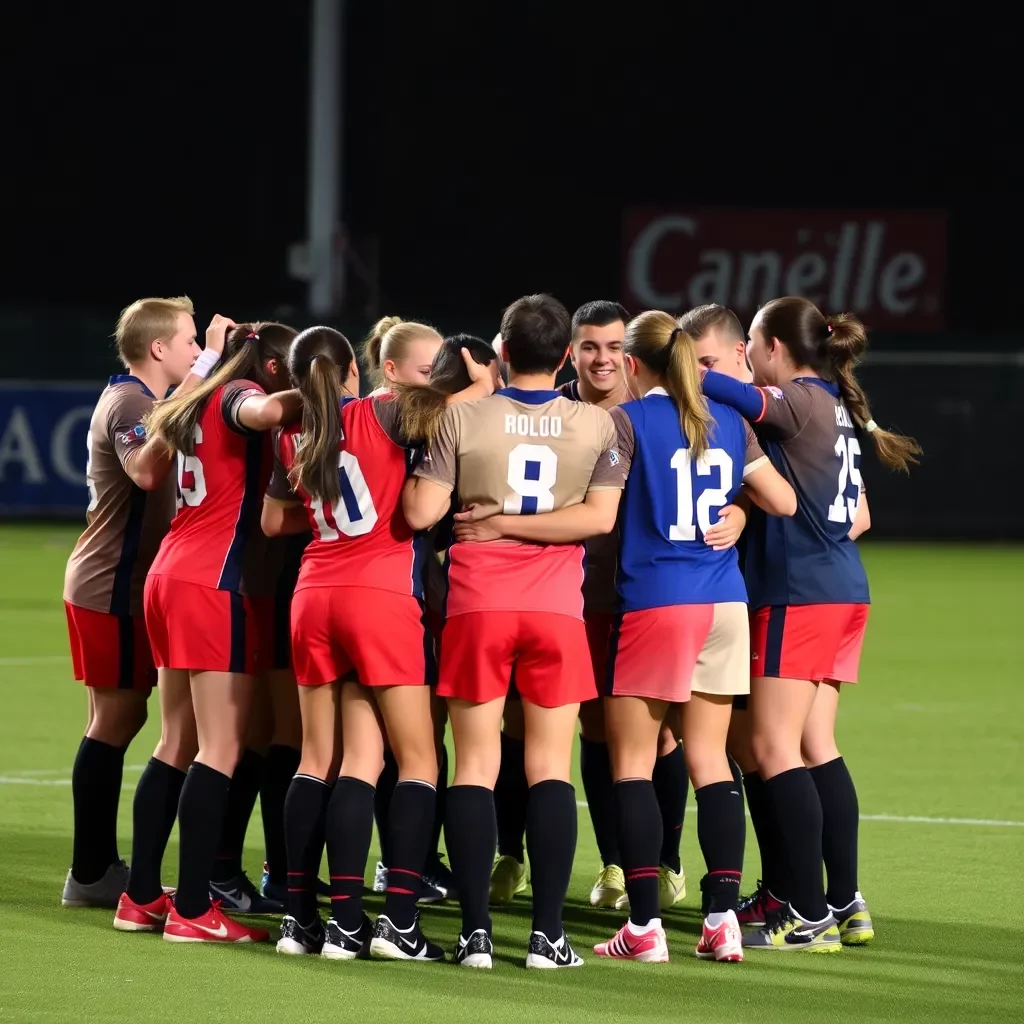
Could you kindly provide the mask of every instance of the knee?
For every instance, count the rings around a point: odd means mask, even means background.
[[[809,768],[824,764],[841,756],[833,736],[824,737],[804,736],[801,740],[801,756],[805,765]]]
[[[780,772],[803,764],[798,744],[794,744],[786,737],[755,730],[751,738],[751,746],[753,757],[761,774],[766,777],[770,777]]]
[[[396,751],[396,757],[400,780],[416,780],[427,781],[436,780],[438,775],[438,758],[436,748],[433,741],[433,736],[429,736],[429,742],[418,744],[408,749],[403,748],[400,752]]]
[[[135,693],[119,695],[122,699],[96,700],[86,733],[88,737],[115,747],[127,747],[147,722],[147,700],[146,695]]]
[[[154,757],[182,771],[187,770],[188,766],[195,760],[198,754],[198,740],[194,728],[190,730],[165,730],[154,752]]]
[[[651,779],[653,775],[655,756],[655,751],[644,746],[625,743],[609,744],[609,753],[612,777],[615,782],[627,779]]]
[[[455,769],[453,785],[478,786],[494,790],[497,780],[501,762],[500,745],[494,750],[484,749],[468,751],[460,751],[457,747],[455,754]]]

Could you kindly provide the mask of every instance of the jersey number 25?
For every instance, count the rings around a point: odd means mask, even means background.
[[[835,499],[828,509],[828,521],[838,523],[853,523],[856,516],[862,478],[857,461],[861,453],[859,442],[855,437],[846,437],[841,435],[837,439],[834,450],[836,455],[840,460],[838,479],[838,491]],[[847,494],[848,490],[852,492],[852,497]]]

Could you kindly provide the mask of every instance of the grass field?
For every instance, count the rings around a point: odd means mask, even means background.
[[[64,564],[76,534],[64,527],[0,527],[0,972],[0,1021],[349,1021],[444,1022],[693,1020],[698,1022],[803,1021],[1004,1021],[1024,1019],[1024,786],[1024,702],[1019,650],[1024,620],[1024,548],[866,545],[864,552],[875,597],[859,687],[845,694],[839,740],[858,785],[862,812],[860,883],[872,910],[878,937],[872,946],[825,957],[761,953],[736,966],[699,962],[692,955],[699,929],[697,882],[703,870],[695,839],[692,798],[683,837],[691,894],[667,920],[672,961],[665,965],[597,962],[588,947],[616,930],[618,914],[592,910],[585,900],[599,863],[586,811],[580,808],[580,841],[566,921],[571,937],[588,962],[578,971],[526,972],[522,964],[529,927],[528,901],[495,915],[496,967],[491,973],[461,971],[450,965],[342,964],[277,956],[271,945],[258,948],[171,947],[156,936],[117,933],[108,911],[63,910],[58,901],[71,850],[70,770],[84,720],[85,695],[71,679],[60,593]],[[128,755],[120,824],[122,855],[130,850],[131,791],[159,733],[155,713]],[[457,907],[442,907],[424,912],[427,934],[450,947],[458,930]],[[246,862],[251,875],[261,867],[260,828],[252,824]],[[747,858],[747,891],[758,875],[752,833]],[[163,880],[173,881],[178,848],[172,836]]]

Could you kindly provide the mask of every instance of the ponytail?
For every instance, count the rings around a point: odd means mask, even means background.
[[[857,426],[869,434],[873,441],[878,458],[891,469],[908,472],[911,463],[916,463],[923,450],[914,439],[879,427],[873,419],[866,396],[855,376],[854,369],[867,347],[867,332],[859,319],[851,314],[840,314],[827,319],[826,355],[833,379],[840,389],[841,395]]]
[[[314,355],[311,360],[308,371],[299,387],[302,398],[301,441],[296,447],[295,458],[288,477],[294,489],[300,488],[313,499],[326,503],[336,503],[341,497],[338,467],[338,443],[341,435],[340,402],[343,381],[339,365],[326,355]]]
[[[385,339],[389,332],[404,322],[398,316],[386,316],[379,319],[372,327],[364,342],[364,348],[374,384],[378,385],[382,383],[381,371],[383,359],[382,351]]]
[[[623,351],[642,362],[660,378],[666,391],[676,403],[682,431],[689,444],[691,456],[695,460],[700,458],[708,451],[713,420],[701,389],[700,371],[693,340],[668,313],[660,311],[647,311],[634,318],[627,326]]]

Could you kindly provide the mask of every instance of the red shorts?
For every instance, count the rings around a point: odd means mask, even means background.
[[[258,595],[250,598],[256,628],[258,659],[261,671],[290,669],[292,665],[290,617],[291,595]]]
[[[145,621],[156,667],[198,672],[208,671],[256,674],[262,667],[259,660],[258,625],[250,599],[232,591],[220,590],[160,574],[147,576],[144,593]]]
[[[433,665],[432,638],[424,622],[420,602],[412,596],[361,586],[307,587],[296,592],[292,601],[292,645],[295,675],[299,685],[318,686],[354,675],[361,684],[368,686],[422,685],[429,681]]]
[[[446,619],[441,656],[438,695],[481,704],[507,695],[513,670],[517,688],[522,699],[543,707],[557,707],[593,699],[597,695],[584,625],[579,619],[555,613],[501,610],[462,613]]]
[[[710,604],[668,606],[624,612],[613,627],[610,643],[608,682],[604,692],[611,696],[632,696],[677,703],[689,701],[694,673],[702,650],[713,626],[715,605]]]
[[[756,677],[775,677],[817,681],[829,680],[852,683],[856,682],[869,608],[868,604],[822,604],[817,605],[761,607],[751,614],[751,676]]]
[[[65,601],[65,606],[74,674],[74,678],[93,688],[111,688],[150,691],[156,684],[156,671],[143,616],[120,616],[79,607]]]
[[[606,687],[609,643],[614,621],[616,617],[613,613],[584,611],[584,623],[596,685],[599,693],[603,693]]]

